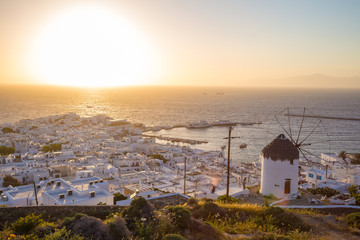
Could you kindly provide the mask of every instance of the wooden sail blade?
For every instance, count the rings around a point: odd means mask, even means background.
[[[305,115],[305,109],[307,108],[304,107],[302,118],[298,134],[296,141],[296,146],[298,143],[301,132],[302,128]]]

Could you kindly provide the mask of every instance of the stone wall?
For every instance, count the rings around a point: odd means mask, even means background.
[[[169,205],[170,206],[181,205],[187,202],[188,198],[181,194],[168,194],[170,195],[159,196],[161,197],[156,197],[148,199],[148,200],[156,209],[160,209],[164,207]]]

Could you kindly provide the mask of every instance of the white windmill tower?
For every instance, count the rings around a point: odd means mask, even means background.
[[[282,198],[287,195],[297,194],[298,190],[298,180],[299,152],[293,143],[282,134],[277,137],[262,150],[261,161],[262,165],[261,176],[261,183],[260,194],[266,195],[273,194],[277,198]]]
[[[264,195],[272,194],[278,198],[282,198],[288,195],[292,195],[298,193],[299,171],[299,160],[300,154],[308,163],[312,163],[306,155],[321,159],[305,147],[313,146],[317,144],[330,143],[329,135],[325,132],[325,133],[315,135],[315,133],[319,133],[318,127],[321,126],[325,131],[325,128],[321,120],[315,124],[315,127],[309,127],[308,122],[305,123],[306,109],[304,108],[302,114],[292,114],[288,108],[279,113],[282,114],[287,110],[287,114],[282,115],[288,118],[284,120],[288,123],[288,129],[283,125],[276,114],[275,118],[286,135],[281,134],[277,137],[262,150],[262,154],[260,158],[262,164],[260,193]],[[301,117],[301,121],[296,121],[299,123],[298,127],[291,126],[291,121],[290,116]],[[307,129],[305,137],[301,137],[303,129]],[[311,121],[310,125],[314,125]],[[297,134],[292,134],[297,132]]]

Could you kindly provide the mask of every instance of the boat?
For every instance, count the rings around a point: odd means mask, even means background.
[[[239,148],[242,149],[247,148],[247,144],[243,143],[244,144],[240,144]]]
[[[190,129],[197,128],[207,128],[211,127],[211,123],[210,125],[207,121],[199,121],[201,122],[197,122],[189,123],[186,127]]]
[[[224,92],[217,92],[216,95],[224,95]]]
[[[258,122],[240,122],[239,124],[243,126],[250,126],[255,124],[259,124],[259,125],[263,123],[260,121]]]
[[[163,128],[160,126],[154,126],[154,128],[153,126],[151,130],[154,131],[159,131]]]
[[[230,125],[234,125],[238,124],[236,122],[232,122],[228,120],[219,120],[214,122],[210,125],[215,126],[225,126]]]

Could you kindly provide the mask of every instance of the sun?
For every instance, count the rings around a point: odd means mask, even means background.
[[[151,84],[152,79],[156,78],[159,60],[154,50],[145,38],[127,19],[121,18],[119,14],[107,8],[96,6],[80,6],[63,12],[47,23],[36,37],[32,45],[27,64],[32,75],[40,79],[45,83],[51,84],[77,86],[84,87],[97,87],[120,86],[138,85]]]

